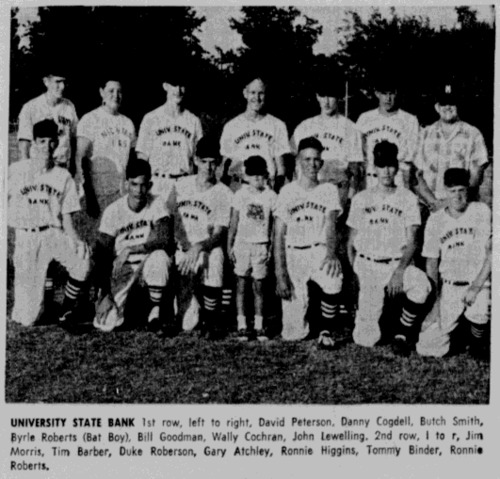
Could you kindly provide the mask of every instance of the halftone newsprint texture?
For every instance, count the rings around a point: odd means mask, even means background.
[[[498,341],[496,289],[498,272],[495,191],[495,112],[497,8],[487,4],[375,5],[168,5],[164,3],[49,5],[8,2],[2,6],[0,92],[2,145],[1,234],[3,319],[1,477],[261,477],[346,476],[407,477],[498,477],[495,454],[499,438]]]

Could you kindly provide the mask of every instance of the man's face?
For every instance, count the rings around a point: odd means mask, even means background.
[[[247,176],[247,180],[250,185],[254,188],[259,191],[263,190],[266,184],[266,177],[263,175],[250,175],[252,176]]]
[[[186,89],[185,85],[180,84],[176,85],[165,82],[163,83],[163,87],[167,94],[167,100],[173,104],[180,105],[184,99]]]
[[[330,116],[336,113],[338,109],[338,102],[336,97],[332,96],[323,96],[317,95],[316,97],[320,107],[321,113],[325,115]]]
[[[129,178],[126,182],[126,187],[130,202],[131,206],[135,207],[140,206],[145,204],[147,200],[148,193],[152,185],[151,181],[146,175],[142,175],[134,178]]]
[[[42,161],[46,162],[51,159],[56,148],[57,144],[57,139],[48,137],[39,137],[34,140],[35,153],[35,157],[40,159]]]
[[[397,167],[392,165],[390,166],[387,165],[383,167],[376,167],[377,179],[379,184],[383,186],[394,186],[395,179],[398,169]]]
[[[214,180],[216,176],[216,171],[219,164],[219,159],[213,158],[196,158],[195,162],[197,166],[198,170],[198,175],[202,177],[203,179],[208,180]]]
[[[43,79],[45,85],[47,89],[47,93],[54,99],[62,99],[64,91],[66,79],[63,77],[50,75]]]
[[[105,87],[100,89],[100,93],[103,101],[104,106],[105,106],[113,112],[117,112],[121,104],[122,98],[122,91],[121,84],[116,81],[108,81],[105,86]]]
[[[438,103],[435,106],[437,113],[439,114],[440,120],[446,123],[452,123],[456,121],[458,117],[458,109],[456,105],[442,105]]]
[[[446,189],[449,202],[449,206],[454,210],[458,212],[462,212],[466,209],[468,202],[467,194],[469,189],[465,186],[458,186],[447,187]]]
[[[323,165],[323,161],[321,158],[321,153],[314,148],[307,148],[300,151],[298,157],[299,162],[302,173],[305,177],[312,180],[316,180],[319,172]]]
[[[396,108],[396,102],[397,92],[394,90],[389,90],[387,91],[376,91],[375,93],[377,98],[379,102],[379,106],[383,111],[390,112],[394,111]]]
[[[243,95],[247,102],[247,109],[248,109],[257,113],[261,112],[264,106],[265,102],[266,88],[263,82],[259,79],[255,79],[244,88]]]

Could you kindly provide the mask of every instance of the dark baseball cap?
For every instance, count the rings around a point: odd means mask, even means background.
[[[210,136],[203,136],[198,142],[196,146],[196,156],[199,158],[209,158],[220,159],[220,146],[218,141],[216,137]]]
[[[33,127],[33,135],[34,139],[39,138],[45,138],[58,139],[58,125],[52,120],[47,119],[36,123]]]
[[[468,170],[460,168],[450,168],[445,171],[444,176],[444,185],[449,188],[456,186],[463,186],[468,187],[470,183],[470,174]]]
[[[381,168],[389,166],[399,167],[398,156],[398,148],[395,144],[388,141],[381,141],[375,145],[373,150],[374,164],[377,167]]]
[[[260,156],[252,156],[245,160],[244,164],[245,170],[246,175],[251,176],[258,176],[256,175],[266,176],[268,175],[267,164],[264,158]]]
[[[444,106],[445,105],[458,105],[459,101],[459,96],[457,93],[457,89],[448,84],[442,87],[438,92],[436,96],[436,102],[440,105]]]
[[[342,98],[345,92],[345,86],[342,78],[338,77],[328,76],[322,76],[320,75],[315,82],[314,89],[316,94],[321,97],[327,97]]]
[[[298,152],[309,148],[316,149],[319,153],[323,152],[324,149],[321,143],[317,138],[313,137],[308,137],[301,140],[300,141],[298,145]]]
[[[383,74],[375,75],[374,79],[373,84],[375,91],[382,92],[396,92],[399,87],[399,81],[395,73],[387,73]]]
[[[178,66],[171,66],[173,67],[164,71],[162,76],[162,80],[167,83],[174,86],[187,86],[189,79],[189,74],[183,70],[179,70]]]

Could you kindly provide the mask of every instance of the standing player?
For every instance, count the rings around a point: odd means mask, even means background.
[[[74,170],[73,160],[75,149],[76,128],[78,120],[75,108],[72,102],[63,97],[66,81],[66,76],[61,67],[50,66],[46,69],[43,78],[43,82],[46,88],[46,92],[26,103],[21,110],[19,117],[19,124],[18,135],[20,158],[25,159],[31,158],[34,146],[33,141],[33,128],[36,123],[48,119],[52,120],[58,125],[58,144],[54,154],[54,160],[57,165]]]
[[[447,85],[436,101],[435,108],[439,116],[439,120],[421,131],[419,149],[415,161],[418,183],[415,190],[423,200],[429,205],[430,209],[435,211],[446,204],[447,192],[444,182],[444,173],[449,168],[464,168],[470,172],[470,187],[473,194],[477,193],[483,177],[483,172],[488,163],[488,155],[483,136],[477,128],[460,120],[458,116],[458,97],[451,92],[451,86]]]
[[[395,352],[405,355],[409,354],[411,347],[415,343],[424,304],[431,290],[431,286],[424,272],[411,264],[416,247],[416,236],[421,220],[417,197],[404,187],[396,186],[395,181],[399,165],[397,146],[384,140],[374,146],[374,161],[378,184],[359,193],[353,198],[347,224],[350,228],[348,251],[349,259],[359,282],[358,310],[356,315],[353,336],[355,343],[368,347],[374,346],[382,337],[379,323],[385,300],[394,301],[398,295],[404,294],[403,309],[398,323],[391,332],[394,339]]]
[[[340,114],[339,109],[339,102],[343,95],[343,87],[338,79],[329,77],[320,76],[315,88],[317,101],[320,107],[320,114],[314,117],[305,120],[297,126],[293,135],[293,144],[298,145],[301,140],[311,136],[319,139],[323,147],[322,157],[324,164],[319,174],[320,181],[331,181],[337,185],[342,206],[345,210],[350,185],[353,192],[357,192],[363,159],[360,134],[355,125],[352,121]]]
[[[484,357],[486,346],[484,338],[488,319],[488,306],[490,295],[489,277],[491,272],[492,251],[491,212],[486,203],[470,202],[467,197],[470,183],[470,175],[467,170],[459,168],[450,168],[444,174],[444,183],[448,196],[447,206],[432,214],[429,219],[425,230],[423,256],[427,258],[426,268],[429,276],[440,288],[440,294],[437,301],[438,319],[421,333],[417,347],[417,352],[426,356],[442,356],[454,349],[454,333],[460,324],[466,328],[466,334],[470,343],[470,354]]]
[[[378,108],[361,114],[357,122],[357,126],[362,136],[363,149],[366,165],[366,188],[377,185],[376,173],[373,158],[373,151],[376,144],[385,140],[395,144],[398,148],[399,173],[396,179],[396,185],[403,185],[408,188],[410,183],[411,166],[417,149],[419,129],[418,121],[416,117],[400,109],[397,105],[397,88],[395,80],[388,75],[377,79],[375,86],[375,94],[379,103]]]
[[[272,228],[272,215],[277,196],[266,184],[268,174],[265,160],[257,155],[245,160],[245,175],[249,184],[244,186],[234,195],[231,213],[231,219],[228,237],[228,249],[229,255],[234,265],[234,271],[237,277],[237,316],[239,339],[245,341],[251,337],[245,315],[245,295],[248,279],[252,278],[252,284],[254,296],[254,327],[256,338],[262,341],[268,339],[263,327],[264,295],[264,281],[268,275],[268,266],[270,251],[270,239]]]
[[[184,103],[186,91],[186,78],[173,71],[165,77],[163,85],[166,95],[166,103],[153,111],[145,115],[140,126],[136,149],[139,158],[145,159],[151,164],[153,175],[153,194],[163,194],[164,190],[170,191],[172,181],[191,174],[195,171],[193,162],[196,144],[203,135],[200,119],[185,108]]]
[[[135,129],[131,120],[123,115],[119,111],[122,101],[122,86],[117,77],[112,75],[103,78],[99,90],[102,100],[101,106],[83,116],[77,127],[77,148],[76,161],[77,173],[76,178],[77,184],[83,180],[83,188],[85,195],[87,213],[94,218],[98,218],[108,206],[122,196],[125,178],[125,171],[131,150],[135,145]]]
[[[336,255],[337,240],[335,227],[337,218],[341,211],[338,195],[337,187],[330,183],[319,184],[318,174],[323,164],[321,157],[323,147],[317,138],[305,138],[298,144],[298,162],[300,169],[299,179],[283,187],[278,197],[275,212],[275,256],[277,291],[282,300],[283,312],[283,323],[282,338],[286,340],[300,340],[306,338],[310,331],[310,324],[305,320],[309,302],[309,282],[315,283],[317,288],[321,289],[321,321],[319,345],[328,348],[333,348],[335,343],[331,333],[334,325],[342,283],[342,275],[340,263]]]
[[[52,297],[44,297],[44,286],[48,267],[51,260],[56,260],[68,270],[69,276],[66,286],[61,321],[61,325],[65,326],[71,324],[75,305],[88,273],[89,267],[89,257],[86,245],[80,240],[73,227],[72,215],[81,208],[75,184],[68,171],[56,165],[53,156],[58,141],[58,127],[53,120],[44,120],[33,125],[33,135],[32,156],[13,163],[9,168],[8,188],[9,204],[9,226],[15,228],[16,239],[14,256],[15,278],[15,296],[12,320],[27,327],[35,323],[43,306],[46,312],[53,310]]]
[[[184,330],[190,330],[199,322],[199,328],[211,334],[217,334],[223,281],[224,254],[222,248],[225,241],[230,219],[230,208],[232,200],[232,194],[228,187],[217,181],[216,172],[220,159],[217,142],[205,137],[197,143],[195,162],[198,174],[180,179],[177,183],[177,211],[176,238],[177,242],[176,263],[180,276],[177,291],[178,316]],[[200,303],[202,313],[197,317]]]
[[[171,261],[166,250],[170,242],[168,237],[172,234],[173,214],[167,210],[165,201],[161,198],[149,194],[152,185],[150,164],[143,160],[133,160],[126,167],[126,186],[127,195],[120,198],[105,209],[100,225],[98,243],[96,249],[96,265],[98,269],[97,277],[101,293],[98,310],[102,314],[97,316],[94,324],[98,329],[109,330],[121,324],[128,315],[129,308],[136,306],[137,298],[130,294],[134,284],[146,286],[149,294],[149,303],[145,309],[147,313],[147,327],[152,330],[157,330],[161,324],[160,305],[168,280]],[[115,321],[110,323],[108,311],[115,307]]]
[[[243,162],[251,156],[261,156],[266,160],[269,177],[271,183],[277,191],[284,183],[285,168],[283,156],[291,152],[285,123],[265,111],[267,86],[262,78],[255,76],[246,83],[243,90],[243,95],[247,103],[245,112],[232,119],[224,126],[220,142],[220,152],[224,159],[224,175],[234,192],[241,186],[243,174]]]

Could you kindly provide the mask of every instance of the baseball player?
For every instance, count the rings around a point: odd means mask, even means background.
[[[447,190],[444,183],[444,173],[449,168],[464,168],[470,172],[470,184],[472,192],[477,193],[482,179],[484,170],[488,163],[488,155],[483,136],[477,128],[460,120],[458,116],[458,108],[459,98],[451,91],[451,86],[447,85],[437,97],[435,108],[439,116],[439,120],[422,130],[420,137],[418,152],[414,163],[417,168],[417,183],[415,190],[426,204],[434,211],[445,205],[447,197]]]
[[[99,273],[96,275],[99,281],[100,295],[98,310],[102,314],[97,316],[94,324],[98,329],[109,330],[121,325],[128,314],[128,308],[133,307],[137,299],[132,293],[134,284],[146,287],[149,294],[149,303],[145,309],[147,313],[147,329],[158,330],[161,326],[160,306],[163,294],[168,283],[171,260],[167,252],[173,228],[173,212],[169,211],[162,197],[151,195],[151,167],[146,161],[137,159],[129,162],[126,168],[126,179],[125,186],[127,194],[108,206],[104,212],[100,224],[98,241],[95,254],[95,260]],[[110,324],[108,311],[115,307],[115,321]]]
[[[470,183],[470,175],[467,170],[459,168],[450,168],[444,174],[444,183],[448,196],[447,206],[430,215],[425,229],[423,255],[427,260],[426,267],[428,276],[437,284],[440,291],[436,305],[437,320],[431,323],[420,335],[417,345],[417,352],[426,356],[442,356],[452,351],[456,345],[453,336],[460,323],[466,328],[471,354],[484,357],[486,351],[485,334],[489,315],[490,283],[492,252],[491,211],[485,203],[469,202],[467,193]]]
[[[20,158],[27,159],[32,157],[34,147],[33,128],[36,123],[48,119],[52,120],[58,125],[58,144],[54,156],[54,160],[57,165],[67,168],[74,169],[73,158],[75,151],[75,142],[78,119],[76,111],[72,102],[63,97],[66,81],[66,76],[62,68],[53,65],[45,69],[43,80],[46,92],[26,103],[22,108],[19,117],[18,137]]]
[[[321,347],[332,348],[336,345],[332,335],[342,283],[342,275],[340,263],[336,255],[337,240],[335,226],[336,220],[341,211],[337,187],[330,183],[319,183],[318,175],[323,163],[321,156],[323,148],[319,139],[310,137],[299,141],[297,159],[301,172],[299,179],[284,186],[278,197],[275,210],[275,258],[277,285],[277,292],[282,299],[283,315],[283,327],[281,335],[284,340],[300,340],[306,338],[311,330],[306,317],[309,301],[309,282],[313,282],[321,291],[321,323],[318,342]]]
[[[223,177],[235,192],[241,185],[243,177],[243,162],[251,156],[261,156],[266,160],[270,183],[278,190],[284,183],[285,168],[283,156],[291,152],[286,125],[280,120],[265,111],[267,85],[261,77],[254,77],[244,85],[243,94],[246,101],[246,111],[231,120],[224,126],[220,141],[220,152],[224,159],[224,170]]]
[[[361,114],[357,122],[357,127],[361,133],[364,157],[366,164],[366,188],[372,187],[377,185],[376,173],[373,160],[373,150],[375,145],[384,140],[394,143],[398,147],[399,173],[396,179],[396,185],[401,185],[408,188],[410,183],[411,165],[417,149],[419,129],[418,121],[416,117],[400,109],[397,104],[397,86],[393,77],[387,76],[381,76],[375,82],[375,94],[378,100],[378,108]]]
[[[140,126],[136,149],[138,157],[147,160],[151,164],[153,175],[153,194],[162,194],[164,189],[169,190],[171,181],[191,174],[195,171],[193,162],[196,144],[203,135],[200,119],[184,108],[184,102],[186,91],[186,78],[177,73],[173,72],[166,75],[163,87],[166,93],[166,103],[144,116]]]
[[[98,218],[106,208],[124,193],[125,170],[131,150],[135,145],[136,135],[134,126],[131,120],[123,115],[119,111],[122,100],[122,87],[120,81],[114,76],[106,76],[101,83],[99,91],[102,99],[102,105],[96,109],[84,115],[78,124],[77,131],[77,146],[76,161],[77,173],[75,177],[78,186],[83,180],[83,189],[85,196],[87,213],[94,218]]]
[[[80,205],[75,183],[68,171],[55,164],[54,154],[59,136],[57,124],[52,120],[44,120],[36,123],[33,128],[33,138],[30,158],[24,158],[10,165],[8,176],[8,187],[9,207],[8,214],[9,226],[15,228],[15,251],[14,256],[15,278],[14,282],[15,294],[12,320],[25,326],[33,325],[39,317],[43,306],[46,311],[54,312],[55,308],[51,303],[53,298],[44,297],[44,285],[49,262],[56,260],[68,270],[69,276],[66,285],[60,324],[66,326],[74,323],[74,307],[84,285],[89,269],[89,256],[87,247],[79,238],[73,226],[72,215],[80,209]]]
[[[402,314],[392,334],[394,341],[394,351],[403,355],[408,355],[416,340],[424,305],[431,290],[431,285],[424,272],[411,264],[416,247],[416,234],[421,221],[417,197],[407,189],[394,183],[399,164],[397,146],[386,141],[382,141],[374,146],[374,163],[378,184],[359,193],[353,198],[347,224],[350,228],[348,248],[349,259],[359,282],[358,310],[356,315],[353,336],[355,343],[368,347],[374,346],[382,337],[379,323],[385,299],[395,300],[397,295],[404,294]]]
[[[262,342],[268,339],[263,327],[264,281],[268,274],[273,212],[277,196],[266,184],[268,174],[266,161],[261,156],[251,156],[244,164],[247,184],[235,193],[232,204],[230,225],[228,236],[228,252],[234,266],[234,271],[237,277],[237,294],[236,298],[238,331],[238,339],[245,341],[255,336]],[[254,334],[250,334],[245,315],[245,297],[247,282],[251,277],[254,297]]]
[[[319,174],[320,181],[332,181],[337,185],[342,206],[345,210],[350,185],[353,192],[357,191],[361,172],[360,167],[364,160],[361,145],[361,137],[354,123],[339,112],[339,103],[343,95],[343,86],[338,79],[320,76],[315,87],[316,96],[320,109],[320,114],[305,120],[296,127],[292,139],[292,145],[298,145],[301,140],[311,136],[319,139],[323,147],[322,157],[324,164]]]
[[[175,256],[177,269],[180,274],[177,295],[178,319],[184,330],[190,330],[197,326],[203,332],[215,337],[220,331],[218,320],[222,293],[224,257],[222,246],[225,240],[230,219],[230,208],[233,194],[227,186],[217,181],[216,172],[220,159],[217,142],[208,137],[204,137],[197,143],[195,162],[198,174],[179,179],[176,185],[177,195],[177,218],[176,231],[177,251]],[[198,316],[200,304],[201,310]]]

